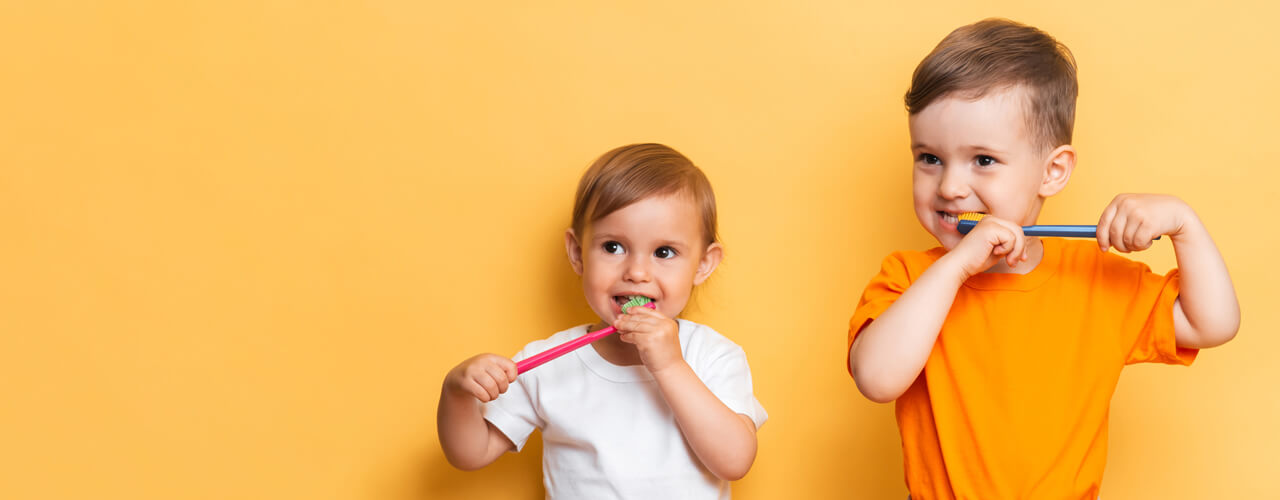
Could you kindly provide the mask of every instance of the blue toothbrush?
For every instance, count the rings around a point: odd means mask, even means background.
[[[1025,236],[1075,237],[1096,238],[1097,225],[1033,225],[1022,227]],[[962,234],[968,234],[986,214],[968,212],[960,215],[956,230]],[[1159,240],[1161,236],[1157,236],[1154,240]]]

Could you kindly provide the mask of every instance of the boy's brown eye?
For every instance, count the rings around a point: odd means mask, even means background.
[[[656,250],[654,254],[657,257],[661,259],[669,259],[674,257],[677,253],[672,248],[664,246]]]
[[[996,159],[992,157],[984,155],[979,155],[976,159],[978,166],[988,166],[992,165],[996,163]]]
[[[602,249],[611,254],[622,254],[623,249],[620,243],[613,241],[609,241],[602,244]]]
[[[924,154],[919,155],[917,159],[922,162],[929,164],[936,165],[941,163],[940,159],[934,155],[926,153],[922,153]]]

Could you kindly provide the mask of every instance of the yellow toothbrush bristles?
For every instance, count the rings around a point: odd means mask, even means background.
[[[976,222],[981,220],[987,215],[982,213],[972,212],[967,212],[959,215],[957,219],[962,221],[967,220]]]

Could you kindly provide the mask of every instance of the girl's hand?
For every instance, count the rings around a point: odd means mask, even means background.
[[[1173,196],[1154,194],[1120,194],[1113,199],[1103,212],[1097,226],[1097,239],[1100,249],[1105,252],[1112,247],[1121,252],[1144,250],[1150,247],[1155,237],[1165,235],[1175,238],[1182,232],[1187,222],[1196,218],[1195,214],[1185,202]]]
[[[480,354],[464,361],[452,369],[446,376],[443,390],[451,396],[473,396],[481,402],[490,402],[508,389],[510,383],[514,382],[518,373],[516,363],[508,358],[494,354]]]
[[[617,328],[620,340],[636,345],[643,363],[652,374],[683,361],[679,340],[679,328],[677,322],[664,316],[655,310],[643,307],[632,307],[627,314],[623,314],[614,321],[613,326]]]
[[[991,216],[986,216],[963,238],[957,246],[948,252],[947,256],[956,261],[961,269],[963,280],[987,270],[1004,258],[1010,267],[1014,267],[1017,263],[1026,259],[1025,238],[1021,226],[1008,221]]]

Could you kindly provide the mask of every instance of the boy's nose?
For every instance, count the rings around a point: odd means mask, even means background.
[[[944,170],[942,177],[938,186],[938,194],[941,198],[949,200],[965,198],[971,194],[971,190],[964,175],[962,169],[949,169]]]

